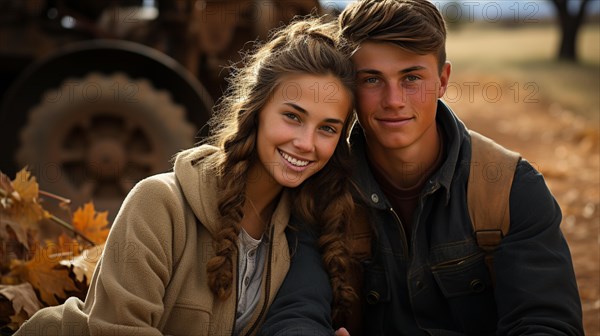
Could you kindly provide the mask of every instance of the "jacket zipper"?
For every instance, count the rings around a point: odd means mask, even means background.
[[[390,211],[394,216],[397,222],[400,227],[400,234],[403,244],[403,251],[405,256],[408,257],[409,255],[407,239],[405,230],[404,229],[403,225],[399,217],[393,208],[390,208]]]
[[[271,270],[273,250],[274,231],[274,227],[272,224],[271,229],[271,235],[270,233],[271,238],[269,244],[269,250],[267,264],[267,273],[265,277],[266,284],[265,285],[265,296],[261,310],[257,318],[254,322],[252,326],[248,330],[248,332],[244,335],[251,335],[257,327],[266,311],[268,305],[269,299],[270,287],[271,281],[270,276],[271,278]]]

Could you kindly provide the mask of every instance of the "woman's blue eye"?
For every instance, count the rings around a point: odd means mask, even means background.
[[[336,129],[330,126],[323,126],[322,129],[329,133],[336,134]]]
[[[295,114],[290,112],[286,113],[283,114],[288,118],[296,121],[300,121],[299,117]]]

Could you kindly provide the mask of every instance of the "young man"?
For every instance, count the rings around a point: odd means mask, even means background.
[[[518,161],[509,197],[510,229],[493,254],[494,275],[490,273],[474,234],[467,202],[467,187],[471,157],[471,137],[464,125],[440,99],[446,90],[452,68],[445,56],[446,29],[444,21],[434,4],[426,0],[359,0],[346,8],[339,17],[343,35],[360,46],[352,59],[357,70],[356,107],[359,122],[351,138],[354,159],[355,179],[358,190],[357,203],[367,210],[368,224],[357,216],[351,231],[359,238],[372,237],[356,281],[360,307],[339,326],[349,326],[350,334],[387,335],[583,335],[581,306],[569,250],[560,229],[561,211],[540,174],[525,159]],[[323,327],[323,305],[316,297],[330,297],[331,293],[318,280],[323,272],[314,258],[316,247],[310,244],[310,237],[301,237],[288,275],[268,315],[264,331],[278,330],[277,335],[304,334],[316,335],[327,334],[327,326]],[[344,335],[346,330],[338,330],[338,335]]]

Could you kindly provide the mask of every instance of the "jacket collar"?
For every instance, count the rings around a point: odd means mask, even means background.
[[[217,147],[206,145],[193,148],[180,152],[175,159],[174,168],[175,175],[182,189],[184,197],[198,219],[208,230],[213,235],[217,233],[221,226],[220,217],[218,210],[218,201],[220,189],[218,178],[215,172],[214,168],[221,158],[223,154]],[[280,198],[277,206],[271,218],[271,224],[274,228],[274,236],[282,235],[289,220],[290,214],[289,197],[288,192],[284,190]]]
[[[354,168],[353,166],[353,179],[358,187],[356,191],[360,195],[355,195],[358,199],[362,199],[367,204],[378,209],[382,210],[390,207],[390,205],[376,181],[369,165],[366,153],[367,148],[363,130],[357,122],[353,127],[350,139]]]
[[[466,164],[465,158],[461,158],[461,150],[464,140],[468,138],[466,127],[450,108],[439,99],[436,114],[436,121],[440,129],[443,133],[445,150],[445,157],[441,166],[433,175],[429,182],[425,185],[424,190],[434,190],[439,186],[445,189],[446,203],[449,201],[452,182],[456,173],[456,169],[458,165]],[[363,195],[361,195],[365,202],[376,208],[383,209],[390,206],[383,196],[384,195],[378,184],[375,180],[371,171],[366,154],[367,147],[363,130],[357,122],[354,126],[350,139],[354,161],[354,170],[353,177]]]
[[[438,99],[438,104],[436,117],[436,121],[443,133],[446,156],[442,165],[433,175],[432,179],[434,183],[438,183],[446,190],[446,203],[449,202],[451,186],[457,172],[457,167],[464,165],[464,158],[461,157],[461,150],[464,142],[468,137],[468,133],[464,124],[446,104]]]

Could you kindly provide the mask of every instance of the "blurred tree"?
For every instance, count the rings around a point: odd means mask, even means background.
[[[579,7],[572,11],[569,9],[577,2],[566,0],[550,0],[554,5],[557,11],[561,32],[561,40],[558,52],[558,59],[572,61],[577,61],[576,45],[578,32],[583,23],[585,14],[586,7],[590,0],[583,0],[579,1]]]

